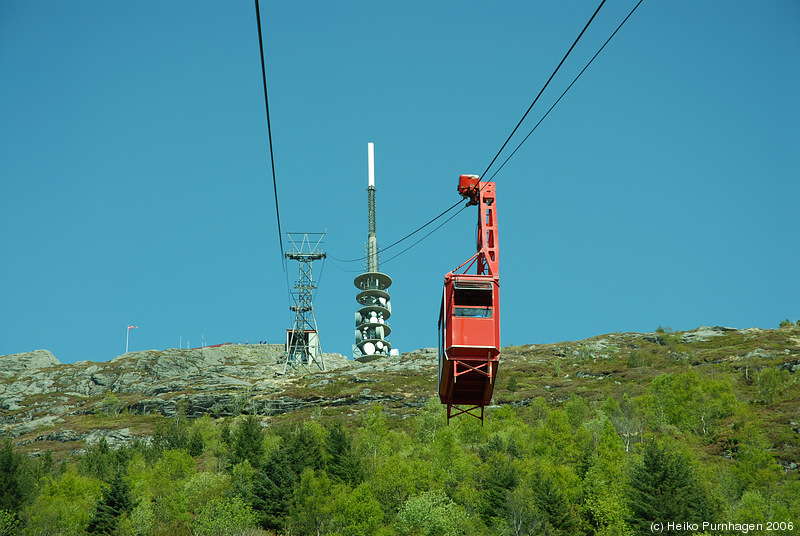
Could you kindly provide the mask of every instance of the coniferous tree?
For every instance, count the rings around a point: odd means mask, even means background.
[[[543,525],[543,533],[548,534],[561,534],[568,535],[573,533],[573,529],[577,525],[576,520],[569,503],[552,479],[544,475],[538,473],[533,476],[531,483],[535,506],[541,514]]]
[[[322,469],[324,461],[324,448],[322,442],[310,426],[300,425],[285,438],[283,446],[289,459],[292,469],[297,475],[301,475],[306,468],[316,469]]]
[[[704,490],[694,478],[692,469],[687,459],[678,452],[673,452],[651,440],[645,444],[642,461],[634,467],[630,485],[629,507],[632,513],[631,524],[639,534],[650,534],[651,522],[665,522],[664,534],[679,534],[667,530],[666,521],[694,522],[713,521],[709,500]]]
[[[203,440],[202,435],[199,430],[195,429],[192,433],[190,439],[188,443],[188,450],[190,455],[194,457],[199,456],[205,451],[205,445]]]
[[[362,481],[364,477],[363,467],[351,444],[350,439],[340,423],[336,422],[333,426],[329,428],[326,438],[325,445],[328,456],[326,467],[328,474],[335,479],[345,482],[351,485],[356,485]]]
[[[516,487],[518,483],[517,475],[510,463],[498,454],[494,454],[487,463],[487,470],[481,486],[481,496],[480,513],[482,518],[488,522],[494,517],[505,517],[508,493]]]
[[[231,464],[234,465],[246,460],[256,469],[260,468],[263,462],[265,433],[258,418],[254,414],[244,418],[238,426],[232,439],[232,445]]]
[[[134,506],[131,496],[130,489],[121,472],[117,472],[109,487],[103,488],[103,494],[96,507],[95,512],[87,528],[87,534],[114,535],[118,524],[119,518],[123,513],[129,513],[133,510]]]
[[[22,480],[22,457],[14,451],[11,441],[7,439],[0,446],[0,510],[7,510],[13,512],[17,512],[23,504],[24,498],[24,486]]]
[[[258,517],[259,524],[265,529],[277,530],[283,528],[287,516],[293,503],[294,491],[298,478],[291,468],[288,456],[284,449],[278,449],[269,455],[262,468],[256,474],[251,497],[247,497]]]
[[[486,445],[481,445],[478,449],[478,454],[481,460],[485,462],[490,458],[492,454],[501,452],[506,449],[504,443],[500,435],[494,434]]]

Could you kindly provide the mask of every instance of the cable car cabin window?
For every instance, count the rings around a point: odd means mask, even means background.
[[[473,283],[456,283],[454,286],[454,315],[460,317],[492,318],[492,283],[475,282]]]

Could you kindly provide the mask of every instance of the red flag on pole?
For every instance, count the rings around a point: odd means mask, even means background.
[[[127,329],[137,329],[138,327],[139,326],[135,326],[129,325]]]

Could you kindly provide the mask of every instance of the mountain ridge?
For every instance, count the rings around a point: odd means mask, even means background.
[[[192,419],[207,415],[213,418],[231,417],[244,413],[258,415],[262,418],[305,419],[315,414],[351,417],[380,403],[388,414],[401,418],[413,415],[436,393],[437,350],[429,348],[361,364],[338,354],[324,354],[326,370],[291,371],[283,375],[283,345],[247,344],[189,350],[173,349],[131,352],[103,362],[86,361],[62,364],[46,349],[0,357],[0,436],[9,437],[33,454],[49,449],[69,456],[104,438],[114,446],[139,439],[149,441],[156,419],[184,414]],[[605,398],[640,395],[655,376],[694,367],[732,375],[746,392],[754,390],[750,376],[762,367],[777,367],[788,372],[795,383],[800,362],[800,331],[795,328],[770,330],[705,326],[679,333],[666,328],[646,333],[611,333],[577,341],[504,347],[493,402],[497,405],[528,406],[539,396],[556,405],[578,395],[596,403]],[[781,411],[781,430],[788,426],[800,435],[800,409]],[[787,464],[798,462],[800,442],[796,437],[786,454]]]

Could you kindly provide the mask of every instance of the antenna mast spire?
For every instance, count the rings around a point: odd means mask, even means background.
[[[392,330],[387,322],[391,314],[390,296],[387,290],[391,285],[392,281],[390,277],[380,271],[379,253],[376,234],[376,220],[374,156],[374,145],[370,142],[368,146],[368,240],[366,245],[365,272],[355,278],[354,284],[360,291],[356,298],[361,308],[355,313],[356,330],[353,348],[354,358],[360,361],[370,361],[384,355],[391,355],[391,344],[386,338]]]

